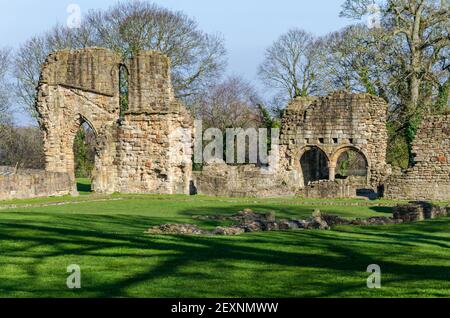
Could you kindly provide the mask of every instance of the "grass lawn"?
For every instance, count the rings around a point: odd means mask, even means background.
[[[91,194],[91,180],[88,178],[81,178],[77,179],[77,188],[80,195],[87,195]]]
[[[347,201],[339,201],[336,205],[326,206],[319,200],[303,201],[299,199],[238,199],[174,196],[121,196],[99,197],[88,194],[87,181],[84,195],[79,198],[56,198],[21,201],[15,201],[16,209],[1,209],[11,201],[0,203],[0,297],[450,297],[450,218],[409,224],[379,227],[340,227],[332,231],[297,231],[247,234],[235,237],[149,236],[142,233],[149,227],[165,223],[194,223],[208,230],[221,223],[195,220],[193,215],[233,214],[244,208],[251,208],[261,212],[275,210],[278,218],[298,218],[309,216],[315,208],[347,218],[390,215],[392,209],[387,206],[345,206]],[[371,264],[379,264],[382,270],[382,289],[372,291],[366,287],[366,267]],[[82,276],[82,289],[69,291],[66,286],[66,268],[71,264],[80,264]],[[70,204],[41,206],[41,204],[66,201]],[[20,207],[24,203],[37,205]]]

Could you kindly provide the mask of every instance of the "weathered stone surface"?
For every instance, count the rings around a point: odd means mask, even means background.
[[[156,226],[151,228],[145,232],[146,234],[157,235],[165,234],[166,235],[201,235],[206,233],[198,228],[197,226],[188,224],[166,224],[164,225]]]
[[[214,164],[206,166],[203,171],[194,173],[198,194],[240,197],[291,196],[297,194],[304,197],[319,198],[352,198],[358,196],[357,190],[368,188],[375,192],[390,173],[390,166],[386,164],[387,135],[386,124],[387,105],[382,99],[366,94],[353,94],[341,92],[318,98],[297,98],[287,108],[283,117],[278,152],[279,164],[270,167],[271,173],[262,172],[261,168],[254,165],[238,166],[231,166],[224,164]],[[305,184],[300,159],[305,152],[314,148],[320,149],[325,155],[331,181],[309,185]],[[334,181],[337,163],[340,155],[350,150],[360,153],[367,161],[368,176],[358,179]]]
[[[448,214],[447,208],[436,205],[426,202],[422,202],[412,202],[406,205],[399,205],[394,208],[394,219],[399,220],[406,222],[422,221],[426,219],[432,219],[447,216]]]
[[[348,220],[340,217],[338,216],[326,214],[322,214],[321,217],[322,220],[326,222],[329,227],[333,227],[341,225],[348,225],[352,222]]]
[[[392,170],[391,166],[386,164],[387,137],[386,124],[387,105],[382,99],[366,94],[354,94],[339,92],[320,98],[297,98],[286,109],[282,122],[279,152],[280,161],[275,173],[264,175],[259,167],[249,165],[241,167],[218,164],[205,167],[204,171],[195,174],[196,184],[199,193],[209,195],[247,197],[282,196],[295,194],[307,198],[350,198],[363,197],[374,199],[382,195],[389,199],[432,200],[450,200],[450,115],[426,117],[414,143],[414,151],[416,155],[416,165],[404,172]],[[350,150],[355,151],[366,159],[368,173],[367,178],[351,177],[341,180],[334,180],[338,160],[341,154]],[[305,184],[300,159],[305,152],[312,149],[319,149],[326,158],[327,173],[330,180],[322,180]]]
[[[311,219],[307,220],[305,228],[307,229],[324,230],[329,230],[330,228],[329,224],[324,220],[322,214],[320,210],[315,210],[313,214]]]
[[[411,205],[406,205],[398,206],[394,208],[394,218],[397,219],[403,220],[405,222],[423,221],[425,218],[423,208],[421,205],[415,204],[409,204]]]
[[[350,177],[346,179],[341,179],[332,181],[328,180],[323,180],[312,182],[297,192],[297,195],[303,198],[321,198],[325,199],[340,198],[358,198],[362,196],[358,191],[365,190],[371,193],[365,195],[369,198],[376,198],[377,195],[373,189],[364,189],[368,185],[360,182],[360,178]]]
[[[305,186],[300,160],[304,153],[313,148],[318,149],[325,154],[329,173],[329,179],[334,180],[338,160],[341,154],[350,150],[360,153],[367,160],[368,178],[363,181],[363,185],[369,185],[375,188],[382,183],[389,173],[389,167],[386,163],[386,153],[388,136],[386,128],[387,106],[386,102],[380,98],[367,94],[352,94],[344,92],[337,92],[328,96],[319,98],[297,98],[288,106],[282,120],[281,143],[281,151],[282,165],[286,171],[291,172],[287,179],[297,183],[300,188]]]
[[[50,54],[42,68],[37,95],[36,106],[44,139],[46,170],[56,186],[54,187],[44,180],[41,188],[24,195],[21,183],[36,188],[42,174],[3,178],[3,197],[43,196],[75,193],[73,141],[80,125],[88,122],[97,137],[95,164],[93,175],[93,191],[100,193],[123,193],[190,194],[195,188],[199,194],[239,197],[299,196],[310,198],[352,198],[362,196],[375,198],[379,192],[389,199],[428,200],[450,200],[450,115],[425,117],[414,142],[415,166],[405,171],[394,170],[386,162],[387,137],[386,120],[388,106],[382,99],[366,94],[356,94],[337,92],[324,97],[297,98],[289,104],[282,119],[280,144],[272,149],[271,158],[280,158],[264,169],[255,165],[231,166],[224,164],[206,165],[202,172],[192,173],[193,121],[186,108],[175,99],[171,84],[169,59],[161,53],[141,51],[130,60],[122,60],[120,55],[103,48],[90,48],[74,51],[64,50]],[[344,180],[335,180],[337,164],[340,156],[348,151],[355,151],[363,157],[367,164],[367,177],[350,177]],[[129,109],[125,112],[120,111],[119,73],[124,67],[128,73],[129,87]],[[274,219],[249,219],[246,231],[280,228]],[[323,158],[307,158],[319,162],[318,171],[302,168],[301,157],[311,149],[323,154]],[[322,219],[312,220],[312,226],[302,222],[298,227],[326,227]],[[311,173],[321,175],[317,178],[304,178]],[[284,222],[281,227],[286,228],[293,225]]]
[[[299,222],[293,221],[284,220],[280,220],[278,223],[278,226],[279,230],[289,230],[296,229],[300,228]]]
[[[225,164],[211,164],[203,166],[203,171],[193,173],[196,188],[198,194],[214,196],[241,197],[274,197],[293,196],[297,190],[297,186],[289,186],[285,183],[282,175],[270,173],[265,173],[265,170],[255,165],[251,165],[233,166]]]
[[[100,193],[120,192],[125,193],[189,194],[191,179],[192,135],[182,133],[193,125],[193,121],[185,108],[174,99],[170,76],[170,63],[168,57],[156,52],[140,52],[131,59],[123,62],[120,55],[105,49],[91,48],[74,51],[61,51],[51,54],[43,65],[38,90],[36,106],[39,113],[39,121],[44,134],[44,147],[47,171],[66,173],[74,180],[74,161],[73,146],[74,138],[81,124],[85,122],[89,124],[97,136],[95,167],[93,173],[93,191]],[[127,68],[129,83],[129,109],[122,117],[119,105],[119,67]]]
[[[415,160],[415,165],[405,171],[396,170],[388,180],[385,185],[385,197],[389,199],[414,200],[437,200],[446,201],[450,200],[450,115],[444,116],[431,116],[424,118],[423,123],[418,132],[413,147],[413,151],[416,155]]]
[[[0,200],[23,199],[52,196],[60,196],[72,194],[73,188],[72,180],[68,174],[64,173],[42,171],[40,170],[17,170],[13,168],[5,167],[0,167]]]

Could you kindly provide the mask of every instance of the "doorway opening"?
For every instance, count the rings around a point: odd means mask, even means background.
[[[79,128],[75,136],[73,145],[74,163],[74,171],[77,184],[77,190],[81,195],[92,193],[92,184],[93,172],[95,167],[96,147],[96,137],[95,132],[91,126],[86,121],[82,120]]]
[[[307,186],[311,182],[322,180],[329,180],[329,167],[328,158],[324,151],[317,147],[312,147],[305,152],[302,156],[300,160],[302,172],[303,173],[304,185]]]

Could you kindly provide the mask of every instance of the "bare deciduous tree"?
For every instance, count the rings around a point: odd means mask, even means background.
[[[9,122],[0,123],[0,165],[11,166],[19,168],[23,168],[42,169],[44,165],[43,142],[40,130],[36,127],[15,127]]]
[[[305,96],[316,93],[318,89],[318,82],[320,55],[316,40],[311,34],[299,29],[292,29],[283,35],[270,47],[266,50],[265,59],[259,68],[259,77],[268,88],[277,90],[277,96],[283,96],[285,100],[294,98],[298,96]]]
[[[9,53],[10,53],[9,49],[0,49],[0,123],[6,119],[10,115],[8,111],[9,109],[9,86],[7,80],[7,73],[9,69],[9,62],[10,64]]]
[[[322,71],[324,75],[321,82],[321,90],[325,93],[329,93],[333,91],[340,90],[355,92],[364,92],[386,98],[386,94],[389,76],[392,64],[388,60],[390,55],[385,52],[391,48],[386,43],[377,41],[377,37],[381,36],[379,30],[370,30],[363,25],[354,25],[320,38],[322,49],[323,69]]]
[[[261,125],[261,114],[258,106],[260,102],[256,89],[248,82],[240,77],[236,76],[232,76],[217,84],[213,87],[205,94],[201,96],[196,100],[194,112],[198,118],[202,119],[204,124],[204,128],[212,127],[221,129],[223,132],[227,128],[242,128],[255,127]]]
[[[106,47],[122,54],[123,58],[128,58],[140,50],[156,50],[168,55],[172,63],[172,78],[176,95],[188,102],[192,96],[200,93],[213,82],[213,79],[220,76],[225,66],[225,51],[222,38],[217,35],[210,35],[200,30],[196,22],[181,12],[176,12],[142,1],[129,1],[119,3],[106,10],[96,10],[88,12],[82,21],[81,27],[76,29],[70,29],[64,26],[56,26],[48,32],[42,35],[34,37],[22,45],[16,55],[14,73],[17,79],[16,91],[20,101],[34,112],[35,88],[38,81],[40,66],[50,52],[60,49],[77,49],[92,46]]]
[[[216,35],[209,35],[200,30],[196,21],[190,18],[181,12],[176,12],[142,1],[134,1],[132,2],[122,2],[105,11],[91,11],[86,18],[87,29],[93,30],[93,41],[100,45],[120,52],[125,56],[131,56],[139,50],[154,50],[162,52],[170,58],[172,63],[174,88],[178,97],[185,97],[194,94],[204,86],[208,84],[209,80],[220,74],[225,64],[224,58],[225,52],[222,38]]]
[[[359,18],[368,13],[369,5],[377,4],[380,11],[381,20],[384,36],[379,38],[376,44],[386,40],[394,49],[385,53],[394,52],[391,58],[392,64],[395,68],[391,75],[392,94],[398,98],[397,116],[401,119],[400,130],[405,132],[409,149],[410,162],[412,163],[411,145],[421,118],[424,113],[434,112],[442,108],[442,104],[447,102],[449,91],[449,80],[450,66],[448,57],[450,44],[449,27],[450,12],[448,2],[444,0],[392,0],[380,1],[358,0],[347,0],[344,5],[342,15],[348,17]]]

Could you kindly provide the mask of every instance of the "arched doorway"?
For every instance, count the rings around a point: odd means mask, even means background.
[[[80,124],[78,130],[75,135],[73,143],[74,176],[76,181],[77,189],[80,194],[87,194],[92,192],[92,180],[95,167],[96,153],[96,133],[92,126],[82,116],[80,119]]]
[[[324,151],[317,147],[309,147],[303,154],[300,159],[300,163],[303,176],[304,184],[305,186],[312,182],[322,180],[329,180],[329,161],[327,156]]]
[[[363,184],[367,183],[369,171],[368,170],[368,162],[366,156],[362,152],[357,149],[353,148],[346,148],[339,151],[334,157],[336,165],[335,175],[335,179],[343,179],[352,178],[357,182]]]

